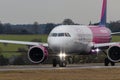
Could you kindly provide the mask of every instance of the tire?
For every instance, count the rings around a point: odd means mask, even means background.
[[[66,61],[60,61],[59,66],[60,67],[66,67],[67,63]]]
[[[105,58],[104,63],[105,66],[109,66],[110,60],[107,58]]]
[[[111,65],[111,66],[115,66],[115,62],[110,61]]]
[[[56,67],[57,65],[57,60],[55,59],[53,59],[53,67]]]

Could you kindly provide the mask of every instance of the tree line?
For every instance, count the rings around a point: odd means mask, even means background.
[[[66,19],[61,23],[57,23],[59,24],[52,23],[40,24],[36,21],[32,24],[18,24],[14,25],[14,24],[7,23],[3,24],[0,20],[0,34],[49,34],[52,29],[57,26],[60,25],[64,24],[65,25],[74,25],[75,23],[70,19]]]
[[[51,30],[55,27],[59,25],[63,25],[61,24],[66,25],[81,25],[78,23],[73,22],[71,19],[64,19],[62,23],[57,23],[59,24],[52,23],[40,24],[36,21],[32,24],[16,24],[16,25],[8,23],[2,24],[4,23],[0,22],[0,34],[49,34]],[[109,23],[107,23],[107,27],[113,32],[120,32],[120,20],[116,21],[112,21]],[[99,23],[94,23],[94,24],[91,25],[99,25],[97,24]],[[91,23],[90,21],[90,26],[91,24]]]

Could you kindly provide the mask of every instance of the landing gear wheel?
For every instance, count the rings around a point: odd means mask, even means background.
[[[115,66],[115,63],[114,62],[110,62],[111,64],[111,66]]]
[[[67,63],[66,61],[60,61],[59,66],[62,67],[66,67]]]
[[[105,66],[108,66],[110,62],[108,58],[105,58],[104,63]]]
[[[111,66],[115,66],[115,62],[110,61],[111,65]]]
[[[56,67],[57,65],[57,59],[53,59],[53,67]]]
[[[115,66],[115,62],[110,61],[108,58],[105,58],[104,63],[105,66],[109,66],[109,62],[111,65],[111,66]]]

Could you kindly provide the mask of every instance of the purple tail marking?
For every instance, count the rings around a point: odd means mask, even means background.
[[[99,24],[101,26],[99,27],[106,26],[106,18],[107,14],[106,16],[107,12],[107,0],[103,0],[102,11],[101,16],[101,20]]]

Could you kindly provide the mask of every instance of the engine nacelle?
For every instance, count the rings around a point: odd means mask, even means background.
[[[46,60],[48,56],[48,52],[46,48],[43,46],[34,46],[30,48],[28,52],[28,59],[32,62],[38,64],[36,63],[41,63],[45,60]]]
[[[107,53],[108,59],[114,62],[119,62],[120,60],[120,46],[119,46],[115,45],[117,46],[112,46],[109,48]]]

